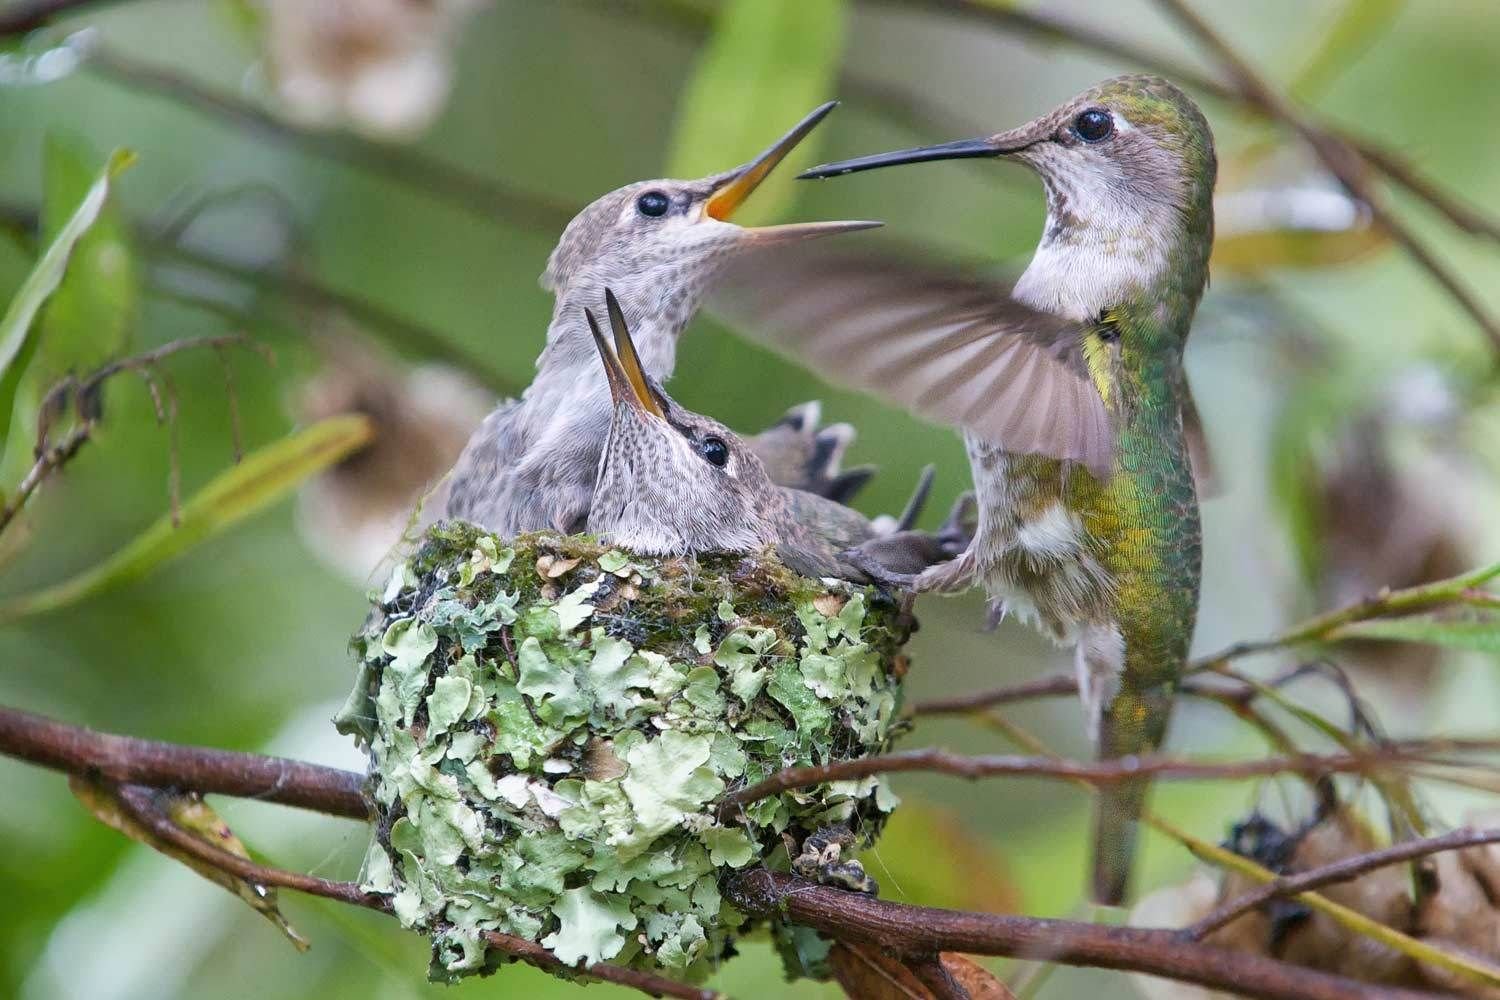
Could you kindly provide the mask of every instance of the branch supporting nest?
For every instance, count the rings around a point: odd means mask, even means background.
[[[1416,1000],[1432,994],[1378,987],[1196,942],[1200,928],[1151,930],[927,908],[889,902],[758,869],[733,878],[725,886],[726,896],[747,914],[778,914],[855,946],[876,946],[898,957],[937,997],[962,995],[962,990],[933,958],[944,953],[995,955],[1146,973],[1237,992],[1254,983],[1254,996],[1295,1000]],[[252,882],[304,892],[388,913],[386,901],[351,884],[265,867],[215,847],[176,827],[153,807],[149,788],[172,788],[258,799],[354,819],[368,819],[360,774],[292,760],[106,734],[0,706],[0,753],[70,774],[105,780],[117,786],[124,807],[155,835],[219,869]],[[1242,912],[1274,896],[1299,892],[1414,857],[1500,840],[1500,831],[1458,831],[1447,836],[1386,849],[1284,879],[1229,904]],[[647,973],[598,964],[577,972],[658,996],[713,1000],[719,995]],[[489,945],[527,963],[555,971],[564,965],[546,949],[528,940],[492,933],[485,936]],[[1043,762],[1058,770],[1057,759],[1011,758],[1002,773],[1024,773]],[[747,802],[752,787],[729,799]]]

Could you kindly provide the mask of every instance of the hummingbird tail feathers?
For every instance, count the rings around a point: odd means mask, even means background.
[[[1123,904],[1129,892],[1140,816],[1144,808],[1149,782],[1141,779],[1103,788],[1097,800],[1094,825],[1094,847],[1092,891],[1094,901],[1102,905],[1117,906]]]
[[[1171,683],[1139,686],[1139,676],[1128,668],[1127,641],[1117,626],[1087,626],[1081,631],[1076,654],[1080,691],[1099,759],[1106,761],[1152,753],[1162,744],[1171,705]],[[1104,785],[1097,796],[1094,829],[1093,897],[1101,905],[1122,905],[1129,892],[1139,824],[1146,802],[1150,781],[1143,778]]]

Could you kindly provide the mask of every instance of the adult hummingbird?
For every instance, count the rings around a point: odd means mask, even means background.
[[[591,310],[584,310],[608,388],[610,426],[598,465],[586,530],[606,537],[625,548],[644,555],[685,555],[707,552],[748,553],[771,547],[786,566],[806,576],[869,581],[865,566],[874,566],[877,573],[910,574],[951,557],[967,541],[910,530],[930,482],[929,469],[895,531],[886,533],[855,510],[823,496],[774,484],[761,460],[739,436],[717,421],[686,409],[669,397],[645,370],[617,298],[606,289],[605,297],[613,339],[612,349]]]
[[[596,470],[610,420],[609,398],[583,319],[584,305],[597,305],[606,287],[616,288],[631,305],[631,319],[645,372],[661,382],[672,375],[678,336],[696,311],[705,288],[725,261],[748,248],[775,246],[877,226],[875,222],[830,221],[747,228],[730,222],[733,214],[783,158],[836,106],[832,101],[817,108],[759,156],[742,167],[697,180],[656,180],[633,183],[605,195],[582,210],[567,226],[540,280],[557,298],[535,378],[520,399],[499,405],[474,433],[446,483],[446,499],[433,507],[506,536],[537,529],[579,531],[588,513]],[[786,438],[777,435],[767,448]]]
[[[738,313],[812,368],[901,402],[916,412],[963,429],[978,502],[978,531],[961,557],[907,580],[919,591],[952,591],[980,582],[998,604],[1073,648],[1089,730],[1101,758],[1127,757],[1157,748],[1164,736],[1195,622],[1200,576],[1200,524],[1190,451],[1196,419],[1182,367],[1183,347],[1208,275],[1216,162],[1210,129],[1200,110],[1178,88],[1156,77],[1126,76],[1101,83],[1027,124],[993,135],[826,164],[801,175],[817,178],[922,161],[983,157],[1023,163],[1041,176],[1048,212],[1041,242],[1021,278],[1009,289],[934,269],[839,259],[758,259],[742,287],[774,280],[775,294],[741,306]],[[1131,782],[1107,787],[1098,798],[1093,892],[1102,903],[1124,898],[1146,784]]]

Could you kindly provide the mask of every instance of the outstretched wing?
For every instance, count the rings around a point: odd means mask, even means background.
[[[1113,421],[1088,372],[1082,351],[1087,326],[1029,308],[1013,300],[1005,287],[966,275],[889,258],[780,250],[749,254],[724,268],[709,308],[747,336],[763,341],[832,381],[875,393],[932,420],[968,429],[1012,452],[1036,454],[1082,463],[1101,477],[1110,471],[1114,446]]]

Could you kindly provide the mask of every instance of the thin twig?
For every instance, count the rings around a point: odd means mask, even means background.
[[[1473,603],[1477,589],[1500,575],[1500,563],[1494,563],[1458,576],[1397,590],[1387,590],[1344,607],[1315,616],[1268,640],[1235,643],[1214,654],[1194,660],[1189,665],[1189,672],[1205,672],[1236,658],[1306,643],[1322,641],[1332,636],[1340,626],[1373,618],[1422,610],[1457,601]]]
[[[1376,869],[1447,851],[1500,842],[1500,829],[1481,830],[1461,829],[1444,835],[1402,843],[1347,858],[1292,875],[1285,875],[1250,890],[1224,904],[1182,932],[1187,939],[1200,940],[1242,915],[1276,898],[1294,895],[1331,884],[1350,881]]]
[[[1248,93],[1219,81],[1174,58],[1098,29],[1051,15],[1042,9],[974,0],[864,0],[870,6],[939,11],[1044,42],[1068,44],[1166,77],[1186,88],[1267,118],[1277,118],[1272,106],[1263,102],[1262,95]],[[1328,124],[1318,123],[1318,129],[1346,144],[1376,170],[1418,198],[1464,232],[1500,241],[1500,221],[1484,216],[1477,208],[1464,204],[1419,174],[1403,156],[1368,138],[1355,135]],[[860,91],[846,77],[841,83],[853,95]],[[881,92],[870,95],[881,100]]]
[[[1158,5],[1175,18],[1187,31],[1209,48],[1235,81],[1236,89],[1270,116],[1294,129],[1351,195],[1368,207],[1373,222],[1382,228],[1422,266],[1474,320],[1496,350],[1500,352],[1500,325],[1490,316],[1484,306],[1405,224],[1391,214],[1379,193],[1368,182],[1359,152],[1343,139],[1315,125],[1268,84],[1207,21],[1198,15],[1184,0],[1157,0]]]
[[[862,894],[825,887],[787,875],[757,869],[727,880],[724,896],[744,913],[782,917],[844,939],[877,946],[902,954],[919,956],[941,951],[1038,959],[1072,965],[1143,972],[1214,988],[1276,1000],[1435,1000],[1437,994],[1371,985],[1290,965],[1270,958],[1207,945],[1184,943],[1176,931],[1104,926],[1071,921],[950,911],[884,901]]]
[[[167,380],[166,404],[153,374],[156,365],[168,357],[186,350],[205,347],[215,350],[227,374],[229,370],[224,351],[231,346],[244,346],[270,358],[269,350],[239,334],[177,339],[152,350],[110,362],[84,378],[67,377],[51,388],[40,403],[39,436],[35,449],[35,462],[0,512],[0,534],[4,531],[43,483],[75,457],[85,444],[90,441],[100,419],[98,412],[99,389],[105,381],[124,371],[137,371],[145,378],[159,422],[169,426],[171,459],[170,488],[174,523],[177,515],[178,485],[176,422],[176,396]],[[52,443],[49,438],[53,416],[61,411],[68,396],[73,397],[78,415],[77,422],[60,442]],[[232,418],[236,426],[236,462],[239,456],[233,387],[231,383],[229,393]]]
[[[151,789],[143,785],[125,784],[117,786],[118,800],[131,819],[148,830],[159,839],[219,870],[256,884],[289,889],[383,912],[390,912],[389,901],[383,896],[365,892],[355,883],[330,880],[307,874],[266,867],[227,851],[182,828],[157,808]]]
[[[249,132],[312,154],[367,171],[470,212],[548,233],[560,231],[581,207],[537,192],[525,191],[437,159],[347,134],[334,136],[299,127],[235,97],[212,89],[167,68],[151,66],[107,49],[97,48],[89,50],[85,65],[104,78],[135,91],[152,93]]]
[[[1379,766],[1399,768],[1449,761],[1439,755],[1495,749],[1492,741],[1443,741],[1392,743],[1357,753],[1293,754],[1246,761],[1218,762],[1162,755],[1083,762],[1049,756],[963,755],[936,748],[923,748],[809,766],[786,768],[761,781],[722,796],[720,812],[730,815],[740,806],[792,789],[900,772],[931,772],[969,779],[1003,776],[1071,780],[1098,787],[1124,783],[1144,777],[1172,780],[1242,780],[1284,774],[1367,773]]]

